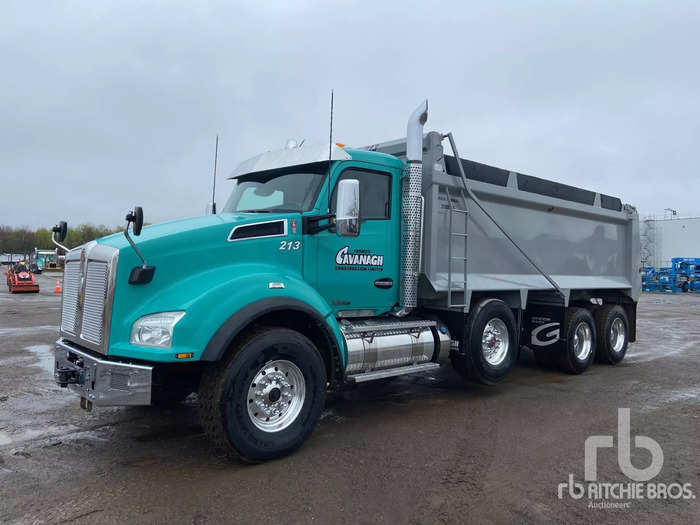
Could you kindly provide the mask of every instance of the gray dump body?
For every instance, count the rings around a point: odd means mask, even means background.
[[[637,211],[631,206],[624,205],[616,198],[462,159],[470,188],[485,207],[531,259],[555,281],[565,294],[567,304],[570,295],[600,291],[619,291],[637,301],[640,288],[640,254]],[[450,281],[454,303],[461,302],[468,305],[471,294],[482,292],[518,292],[524,308],[530,291],[554,288],[524,257],[467,195],[454,157],[444,155],[441,134],[433,132],[425,135],[424,142],[422,191],[424,203],[420,298],[423,303],[436,304],[444,302]],[[405,157],[405,139],[368,147],[400,157]],[[467,211],[468,225],[463,214],[449,210],[448,192],[454,209]],[[461,258],[466,253],[466,294],[464,298],[464,262]],[[450,236],[450,214],[453,222]]]

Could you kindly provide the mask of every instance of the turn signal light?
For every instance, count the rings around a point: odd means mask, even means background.
[[[176,356],[177,359],[183,359],[192,358],[194,354],[192,353],[180,353],[176,354]]]

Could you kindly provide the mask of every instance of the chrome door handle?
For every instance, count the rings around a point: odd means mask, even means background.
[[[378,288],[385,289],[391,288],[393,285],[393,279],[389,278],[381,278],[374,281],[374,286]]]

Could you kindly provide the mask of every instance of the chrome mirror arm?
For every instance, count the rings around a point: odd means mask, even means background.
[[[129,227],[131,223],[129,220],[124,231],[124,234],[127,240],[136,253],[141,260],[143,269],[147,267],[147,262],[143,255],[134,242],[129,234]]]
[[[55,245],[63,250],[67,253],[71,250],[59,243],[55,238],[55,232],[52,232],[51,240]]]

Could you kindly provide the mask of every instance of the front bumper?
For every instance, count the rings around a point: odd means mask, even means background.
[[[67,387],[95,406],[144,405],[151,405],[152,370],[151,366],[102,360],[62,338],[55,342],[55,357],[54,378],[60,386]]]

